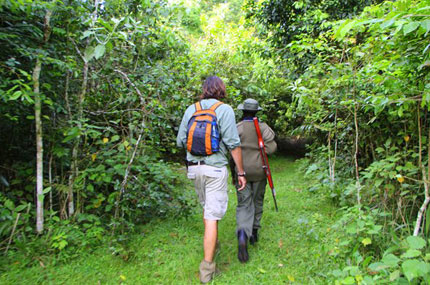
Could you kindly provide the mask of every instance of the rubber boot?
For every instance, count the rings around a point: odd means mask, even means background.
[[[240,262],[244,263],[248,261],[249,259],[247,248],[248,239],[246,234],[244,230],[242,229],[240,230],[239,230],[237,234],[238,238],[238,258]]]
[[[258,241],[258,229],[253,229],[252,234],[250,238],[250,244],[253,245]]]

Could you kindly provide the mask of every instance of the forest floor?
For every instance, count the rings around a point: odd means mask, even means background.
[[[328,284],[327,274],[338,267],[336,260],[330,253],[337,243],[335,232],[330,228],[335,219],[336,209],[324,195],[307,191],[310,182],[299,169],[299,163],[290,158],[276,157],[270,160],[277,193],[279,212],[275,212],[270,190],[266,189],[264,214],[258,244],[249,247],[250,261],[244,265],[237,260],[237,243],[235,233],[235,214],[236,198],[233,186],[229,186],[229,206],[226,216],[219,224],[219,237],[221,244],[221,250],[216,260],[220,273],[212,284]],[[196,207],[194,213],[187,219],[155,221],[144,226],[141,234],[133,236],[128,250],[133,253],[126,262],[122,257],[111,255],[107,245],[98,249],[90,255],[75,259],[69,263],[55,266],[36,267],[16,269],[11,264],[11,270],[0,275],[1,284],[179,284],[198,284],[198,267],[202,257],[202,248],[203,226],[201,219],[201,209]],[[194,191],[190,185],[188,191]]]

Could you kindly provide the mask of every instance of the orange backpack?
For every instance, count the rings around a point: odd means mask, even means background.
[[[200,101],[195,104],[196,111],[190,119],[188,123],[187,134],[187,150],[192,154],[198,156],[208,156],[219,151],[220,147],[220,140],[219,129],[217,121],[217,117],[215,111],[219,106],[223,104],[222,102],[218,102],[214,104],[208,109],[202,109]]]

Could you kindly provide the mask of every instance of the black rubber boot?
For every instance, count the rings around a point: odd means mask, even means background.
[[[246,234],[244,230],[242,229],[240,230],[239,230],[237,235],[238,237],[238,258],[240,262],[244,263],[248,261],[249,259],[247,248],[248,239]]]
[[[253,245],[258,241],[258,229],[253,229],[252,234],[250,238],[250,244]]]

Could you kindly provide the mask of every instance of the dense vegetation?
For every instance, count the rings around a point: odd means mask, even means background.
[[[187,216],[194,205],[183,188],[184,182],[177,170],[184,154],[173,145],[177,128],[184,109],[198,97],[202,79],[215,73],[226,82],[229,98],[225,101],[235,106],[246,97],[258,99],[266,111],[263,118],[274,127],[279,139],[306,137],[311,140],[305,172],[314,182],[306,190],[326,195],[339,210],[338,219],[332,228],[338,231],[339,246],[329,253],[343,269],[328,272],[328,277],[342,284],[408,281],[418,283],[430,279],[430,267],[426,241],[430,233],[429,195],[430,177],[430,102],[429,59],[430,1],[293,1],[279,0],[251,1],[183,1],[20,1],[1,1],[0,12],[0,145],[0,245],[7,258],[21,257],[25,266],[40,262],[65,260],[106,242],[110,243],[113,252],[118,253],[126,246],[130,232],[155,218]]]

